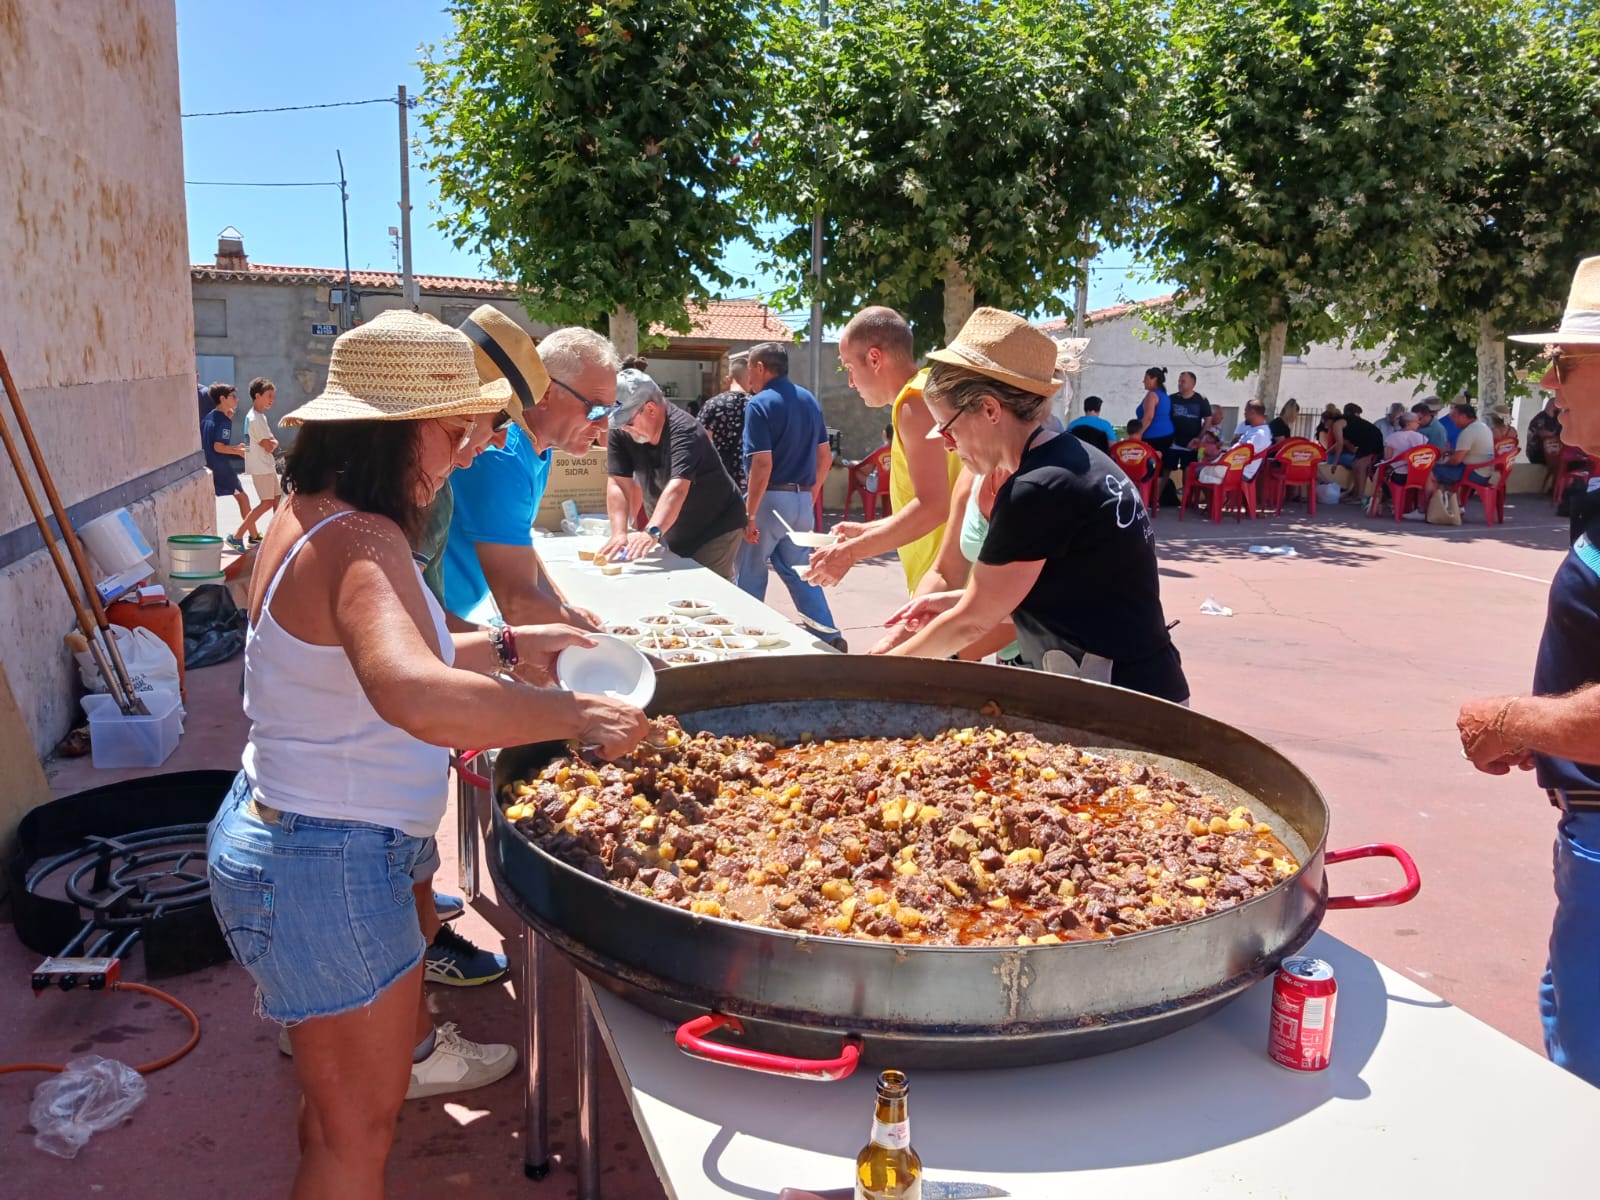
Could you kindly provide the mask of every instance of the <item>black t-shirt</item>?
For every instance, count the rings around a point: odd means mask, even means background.
[[[1268,424],[1274,440],[1280,440],[1289,438],[1292,432],[1288,423],[1280,417],[1274,417]]]
[[[1363,457],[1371,455],[1382,456],[1384,445],[1383,435],[1375,424],[1358,416],[1346,417],[1344,436],[1347,441],[1356,447],[1357,457]]]
[[[1057,436],[1028,448],[1016,473],[999,488],[979,562],[994,565],[1044,560],[1038,580],[1013,614],[1024,662],[1038,668],[1047,649],[1064,649],[1077,658],[1085,651],[1113,660],[1113,684],[1176,701],[1188,699],[1189,689],[1162,610],[1152,525],[1137,488],[1109,457],[1073,437]]]
[[[1197,392],[1187,399],[1175,392],[1170,395],[1170,412],[1174,430],[1174,445],[1185,446],[1201,434],[1205,421],[1210,417],[1212,409],[1207,399]]]
[[[666,405],[666,423],[656,446],[636,442],[620,429],[610,431],[608,442],[608,475],[634,478],[644,492],[647,510],[653,508],[670,479],[689,479],[690,489],[676,520],[663,536],[666,546],[674,553],[688,558],[714,537],[745,527],[746,515],[743,501],[705,429],[693,415],[670,403]]]
[[[1600,681],[1600,546],[1594,539],[1600,536],[1600,519],[1590,515],[1554,578],[1549,593],[1546,620],[1537,656],[1532,689],[1533,695],[1562,695]],[[1539,755],[1536,759],[1536,779],[1541,787],[1585,791],[1600,790],[1600,766]]]

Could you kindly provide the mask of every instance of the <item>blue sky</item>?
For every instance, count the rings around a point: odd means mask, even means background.
[[[179,62],[183,113],[361,100],[393,95],[398,84],[420,93],[419,47],[447,40],[452,24],[437,0],[300,0],[223,4],[210,0],[177,0]],[[399,146],[396,108],[392,103],[307,111],[184,119],[186,181],[253,182],[337,182],[336,150],[342,151],[349,191],[350,261],[353,268],[395,269],[389,226],[398,225]],[[252,262],[339,267],[343,258],[338,187],[224,187],[186,186],[191,262],[211,261],[218,231],[230,224],[241,231]],[[414,270],[420,273],[474,276],[485,274],[475,256],[456,249],[432,228],[438,191],[414,162],[411,179]],[[1166,288],[1120,269],[1129,259],[1127,252],[1111,251],[1092,277],[1091,308],[1161,293]],[[747,294],[759,294],[772,285],[757,272],[758,255],[743,243],[730,249],[726,261],[732,274],[755,278]]]

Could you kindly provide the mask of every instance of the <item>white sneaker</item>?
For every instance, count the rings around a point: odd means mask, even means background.
[[[516,1050],[508,1044],[475,1043],[460,1036],[455,1022],[448,1022],[435,1029],[435,1049],[423,1062],[413,1064],[406,1100],[439,1094],[471,1090],[496,1082],[514,1069],[519,1059]],[[287,1027],[280,1030],[279,1049],[282,1054],[293,1056]]]
[[[1402,519],[1414,521],[1426,521],[1426,514],[1420,510],[1411,510],[1404,514]]]
[[[479,1088],[500,1080],[515,1068],[518,1058],[516,1050],[508,1044],[476,1043],[461,1037],[455,1023],[447,1022],[437,1027],[435,1048],[426,1060],[413,1065],[406,1100]]]

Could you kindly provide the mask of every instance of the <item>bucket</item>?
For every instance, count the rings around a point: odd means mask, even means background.
[[[99,578],[113,577],[142,566],[148,571],[148,562],[154,552],[125,508],[119,508],[85,524],[78,531],[99,569]]]
[[[221,570],[210,572],[173,572],[170,577],[172,586],[171,593],[179,602],[197,588],[208,584],[226,585],[226,576]]]
[[[221,558],[224,541],[218,535],[171,535],[167,540],[171,572],[175,578],[199,573],[210,574],[221,572]]]

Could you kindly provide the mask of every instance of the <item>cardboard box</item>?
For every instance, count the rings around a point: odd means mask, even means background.
[[[604,447],[600,447],[583,456],[570,456],[558,450],[553,457],[546,489],[535,519],[535,527],[546,530],[560,530],[563,515],[560,507],[564,501],[570,499],[576,502],[579,512],[585,514],[603,514],[606,509],[606,475],[607,455]]]

